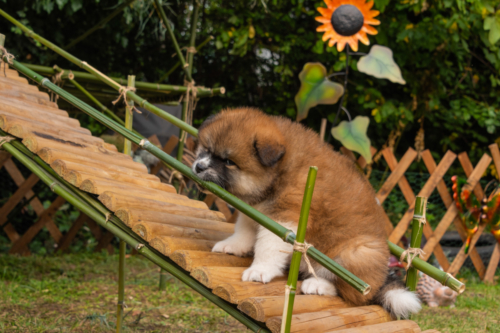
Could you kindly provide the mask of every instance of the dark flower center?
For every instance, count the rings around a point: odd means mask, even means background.
[[[364,18],[362,13],[356,6],[347,4],[339,7],[334,11],[331,18],[331,22],[334,29],[339,35],[346,36],[351,36],[357,33],[362,27],[364,23]]]

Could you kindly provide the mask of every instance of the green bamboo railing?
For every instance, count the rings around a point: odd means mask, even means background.
[[[302,252],[294,250],[289,271],[285,296],[285,300],[282,319],[281,333],[289,333],[291,329],[291,324],[298,277],[302,256]],[[306,183],[299,220],[296,239],[296,243],[304,243],[308,219],[318,168],[314,166],[310,167]]]
[[[62,197],[69,203],[95,221],[100,225],[124,241],[130,246],[135,249],[142,255],[152,262],[168,272],[194,290],[232,316],[254,332],[270,333],[264,326],[256,322],[239,311],[234,305],[229,303],[214,295],[211,291],[189,275],[189,274],[168,258],[160,254],[153,248],[146,244],[127,227],[123,228],[123,223],[115,217],[108,219],[105,216],[110,213],[109,210],[100,211],[101,204],[80,190],[66,183],[60,178],[57,177],[48,171],[54,171],[44,162],[25,147],[19,141],[15,140],[7,143],[4,143],[2,147],[42,180],[48,186],[50,186],[53,192]],[[0,134],[4,136],[7,134],[0,130]]]
[[[412,223],[412,231],[410,244],[410,248],[415,249],[420,249],[423,232],[423,220],[425,220],[427,203],[427,197],[416,197],[414,212]],[[406,285],[410,291],[415,291],[417,286],[418,278],[418,270],[414,266],[408,267],[406,278]]]

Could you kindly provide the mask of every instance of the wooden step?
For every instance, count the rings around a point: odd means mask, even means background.
[[[202,284],[211,289],[215,288],[218,285],[229,282],[240,282],[242,277],[243,272],[248,268],[244,267],[224,267],[202,266],[203,267],[198,267],[191,271],[191,275]]]
[[[19,92],[11,94],[7,91],[0,90],[0,97],[3,101],[7,99],[13,101],[20,105],[36,107],[37,106],[43,106],[53,108],[59,108],[55,102],[51,102],[49,98],[39,97],[31,95],[24,94]]]
[[[167,204],[173,204],[202,209],[209,209],[204,202],[190,199],[182,195],[175,195],[168,193],[165,193],[169,195],[159,196],[150,196],[143,193],[118,193],[118,188],[111,191],[106,191],[97,197],[106,207],[112,211],[116,211],[123,208],[132,207],[147,207],[148,202],[151,201],[161,202]]]
[[[421,331],[418,325],[414,321],[406,320],[400,320],[398,321],[394,321],[378,324],[345,329],[328,331],[328,333],[332,332],[339,333],[420,333]],[[430,331],[438,332],[434,330]]]
[[[253,297],[245,299],[238,304],[238,309],[253,319],[264,322],[270,318],[273,317],[282,315],[285,300],[284,293],[280,296],[264,296]],[[298,314],[310,312],[316,312],[348,307],[350,306],[339,297],[312,295],[296,295],[293,310],[293,314]]]
[[[171,191],[158,190],[154,189],[145,189],[137,185],[128,183],[128,184],[117,181],[111,180],[89,179],[83,181],[79,188],[82,190],[94,194],[100,195],[107,191],[121,191],[124,193],[128,193],[134,196],[149,198],[158,198],[175,197],[178,195],[174,187],[169,185],[168,189]]]
[[[165,223],[174,225],[178,225],[177,223],[169,222],[173,215],[177,215],[206,220],[216,221],[227,224],[225,221],[225,216],[219,212],[208,210],[197,209],[197,210],[183,206],[176,205],[172,205],[169,207],[165,207],[161,210],[149,210],[150,207],[148,206],[143,206],[143,208],[147,208],[148,210],[133,208],[121,208],[115,211],[115,214],[120,214],[120,218],[127,224],[133,224],[137,222],[143,221]],[[232,228],[227,226],[220,231],[234,233],[234,223]],[[203,226],[193,226],[189,225],[189,227],[209,229]],[[187,226],[183,222],[182,226]],[[178,220],[175,217],[173,221]]]
[[[210,266],[233,267],[249,267],[253,261],[253,257],[246,257],[244,258],[226,254],[220,253],[197,251],[180,250],[175,252],[171,255],[171,259],[184,269],[188,271],[191,271],[196,268],[202,266]]]
[[[80,171],[74,170],[70,170],[66,175],[65,179],[74,186],[79,187],[84,180],[89,179],[112,180],[121,182],[125,184],[131,184],[146,188],[154,189],[164,191],[171,192],[171,185],[160,182],[160,180],[151,180],[132,176],[124,174],[114,173],[110,172],[106,175],[101,173],[100,172],[98,176],[91,172]]]
[[[291,333],[305,333],[326,332],[355,327],[371,325],[388,322],[392,320],[390,316],[382,307],[373,305],[373,306],[356,307],[339,309],[328,311],[298,314],[292,316]],[[280,333],[282,317],[272,317],[266,321],[266,326],[274,333]]]
[[[194,228],[184,227],[160,223],[148,222],[139,222],[131,226],[133,231],[144,239],[149,242],[154,239],[158,238],[157,242],[162,242],[164,237],[175,237],[195,239],[215,241],[220,241],[225,239],[232,234],[200,228]]]
[[[199,239],[185,238],[180,238],[164,236],[161,236],[154,238],[148,243],[157,250],[164,255],[169,256],[174,252],[178,250],[186,250],[201,251],[210,252],[216,242],[212,240]],[[141,235],[139,230],[139,235]]]
[[[18,110],[23,110],[32,113],[32,112],[36,113],[41,112],[49,113],[69,117],[68,112],[63,110],[59,109],[56,103],[49,103],[49,105],[41,104],[36,102],[32,102],[20,99],[13,96],[2,96],[2,106],[7,105]]]
[[[218,285],[212,290],[214,294],[231,303],[238,304],[248,298],[266,296],[280,296],[285,294],[286,277],[279,277],[266,284],[259,282],[245,282],[241,281],[235,282],[225,282]],[[297,294],[300,294],[300,289],[302,281],[297,281]]]

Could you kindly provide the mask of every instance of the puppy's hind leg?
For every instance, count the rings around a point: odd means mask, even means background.
[[[237,256],[246,256],[251,254],[256,240],[257,228],[258,227],[257,223],[245,215],[240,213],[238,216],[235,226],[235,230],[234,234],[226,239],[215,244],[211,252],[219,252],[236,255]]]
[[[256,244],[255,242],[254,260],[250,268],[244,271],[242,278],[243,281],[251,281],[267,283],[276,277],[283,276],[283,272],[289,263],[290,253],[292,252],[293,246],[285,242],[268,230],[263,227],[259,226]],[[291,227],[290,225],[282,224],[295,232],[297,226]]]

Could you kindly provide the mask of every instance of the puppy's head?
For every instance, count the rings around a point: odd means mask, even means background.
[[[265,200],[270,193],[274,182],[278,174],[279,165],[286,153],[284,138],[274,120],[259,110],[248,108],[239,108],[224,111],[207,119],[199,129],[199,142],[196,159],[192,166],[193,172],[204,180],[213,182],[250,204],[255,204]]]

